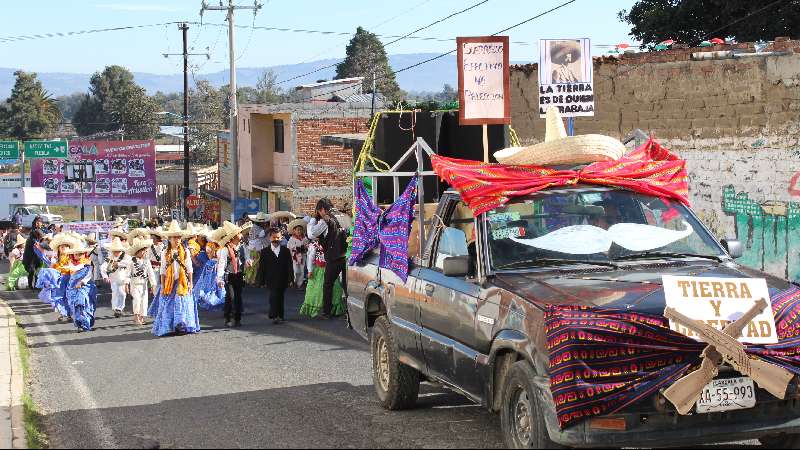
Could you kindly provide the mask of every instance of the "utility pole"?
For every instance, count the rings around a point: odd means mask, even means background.
[[[240,189],[239,182],[238,124],[238,107],[236,73],[235,40],[235,14],[236,10],[252,10],[255,16],[264,5],[257,0],[254,0],[253,6],[238,6],[234,4],[234,0],[228,0],[228,5],[224,6],[221,0],[219,6],[211,6],[204,0],[202,4],[201,17],[206,10],[213,11],[226,11],[229,31],[230,88],[230,147],[232,163],[233,181],[231,196],[231,222],[236,223],[237,219],[236,214],[236,205]]]
[[[164,54],[165,59],[171,56],[183,56],[183,77],[184,91],[183,95],[184,99],[183,118],[184,150],[184,158],[183,171],[184,185],[182,199],[182,207],[184,221],[189,219],[189,211],[187,201],[190,189],[190,153],[189,130],[189,56],[205,56],[210,59],[210,54],[190,54],[188,47],[188,24],[183,23],[178,26],[182,32],[183,44],[183,54]]]

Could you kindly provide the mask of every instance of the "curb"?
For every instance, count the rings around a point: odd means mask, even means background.
[[[24,413],[21,399],[24,388],[24,380],[19,351],[19,345],[16,333],[17,324],[15,314],[4,301],[0,298],[0,448],[27,449],[24,422]]]

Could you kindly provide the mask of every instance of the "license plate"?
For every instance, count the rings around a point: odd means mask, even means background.
[[[704,388],[701,396],[696,405],[697,413],[711,413],[747,409],[755,407],[756,403],[756,395],[754,381],[748,377],[741,378],[719,379],[713,381]]]

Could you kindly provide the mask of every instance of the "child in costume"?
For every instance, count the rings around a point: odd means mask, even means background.
[[[201,330],[197,310],[197,306],[192,293],[192,277],[193,273],[191,257],[182,241],[185,236],[177,221],[172,221],[168,230],[162,233],[169,241],[161,259],[162,263],[160,277],[160,293],[156,300],[157,304],[152,330],[154,336],[163,336],[174,333],[180,335],[197,333]]]
[[[68,267],[71,272],[66,289],[66,296],[70,309],[73,313],[74,325],[81,331],[91,331],[95,322],[96,299],[97,291],[92,276],[93,267],[89,258],[92,249],[81,245],[76,248],[69,249],[65,253],[71,257]]]
[[[261,251],[258,280],[260,285],[269,288],[269,318],[273,320],[275,325],[285,322],[285,293],[293,279],[293,273],[291,253],[282,243],[283,235],[280,229],[272,229],[269,233],[271,245]]]
[[[309,250],[307,264],[309,275],[308,284],[306,290],[304,302],[300,310],[300,315],[311,318],[317,318],[323,311],[323,293],[326,264],[324,254],[324,250],[318,240],[314,240],[310,245]],[[332,316],[339,316],[345,313],[345,307],[343,299],[343,289],[339,280],[337,280],[334,285]]]
[[[241,326],[241,319],[243,310],[242,293],[244,282],[244,270],[248,263],[245,253],[245,248],[241,243],[242,234],[248,231],[252,225],[248,224],[242,227],[226,221],[221,229],[219,242],[220,248],[217,253],[216,280],[218,287],[226,289],[226,296],[224,312],[227,327]]]
[[[9,291],[13,291],[17,289],[17,283],[19,279],[27,278],[28,274],[22,261],[22,255],[26,244],[26,240],[22,236],[18,234],[14,243],[14,247],[8,255],[10,268],[8,277],[7,278],[6,286]]]
[[[66,290],[72,271],[70,262],[71,258],[67,252],[72,249],[80,247],[81,243],[73,237],[65,233],[60,233],[52,239],[50,246],[53,251],[52,265],[50,269],[42,269],[40,272],[40,278],[44,277],[44,280],[37,280],[37,287],[41,289],[40,298],[47,303],[51,304],[58,315],[58,321],[66,319],[71,320],[73,316],[73,312],[66,297]]]
[[[105,247],[110,254],[101,267],[101,273],[105,282],[110,283],[112,296],[111,301],[114,315],[117,319],[123,315],[128,289],[128,269],[132,259],[124,252],[128,249],[121,241],[119,237],[115,237],[111,244]]]
[[[155,295],[156,283],[156,276],[147,254],[149,249],[153,244],[153,240],[134,238],[126,252],[131,259],[128,272],[129,278],[129,288],[132,299],[132,303],[135,323],[141,326],[145,326],[145,319],[148,309],[148,290],[151,295]]]
[[[207,235],[207,243],[205,249],[205,253],[211,257],[200,270],[196,277],[193,293],[199,309],[210,311],[221,310],[224,306],[226,295],[225,287],[217,284],[217,254],[220,247],[217,240],[222,237],[222,228]]]
[[[306,256],[308,251],[309,241],[305,236],[307,223],[302,219],[297,219],[290,224],[289,227],[293,234],[289,240],[287,246],[291,253],[293,265],[294,280],[294,284],[297,288],[301,288],[305,282],[306,260]]]

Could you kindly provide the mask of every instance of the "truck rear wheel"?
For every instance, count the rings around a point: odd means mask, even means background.
[[[389,410],[401,410],[411,408],[415,406],[418,398],[420,386],[420,375],[418,371],[399,362],[399,350],[392,334],[389,322],[384,315],[376,320],[371,337],[371,346],[373,361],[373,380],[378,397],[383,407]]]
[[[508,448],[519,449],[544,449],[561,448],[550,440],[543,414],[544,409],[540,404],[540,400],[534,382],[535,374],[528,361],[519,361],[512,366],[504,381],[503,396],[501,410],[501,426],[505,443]]]

